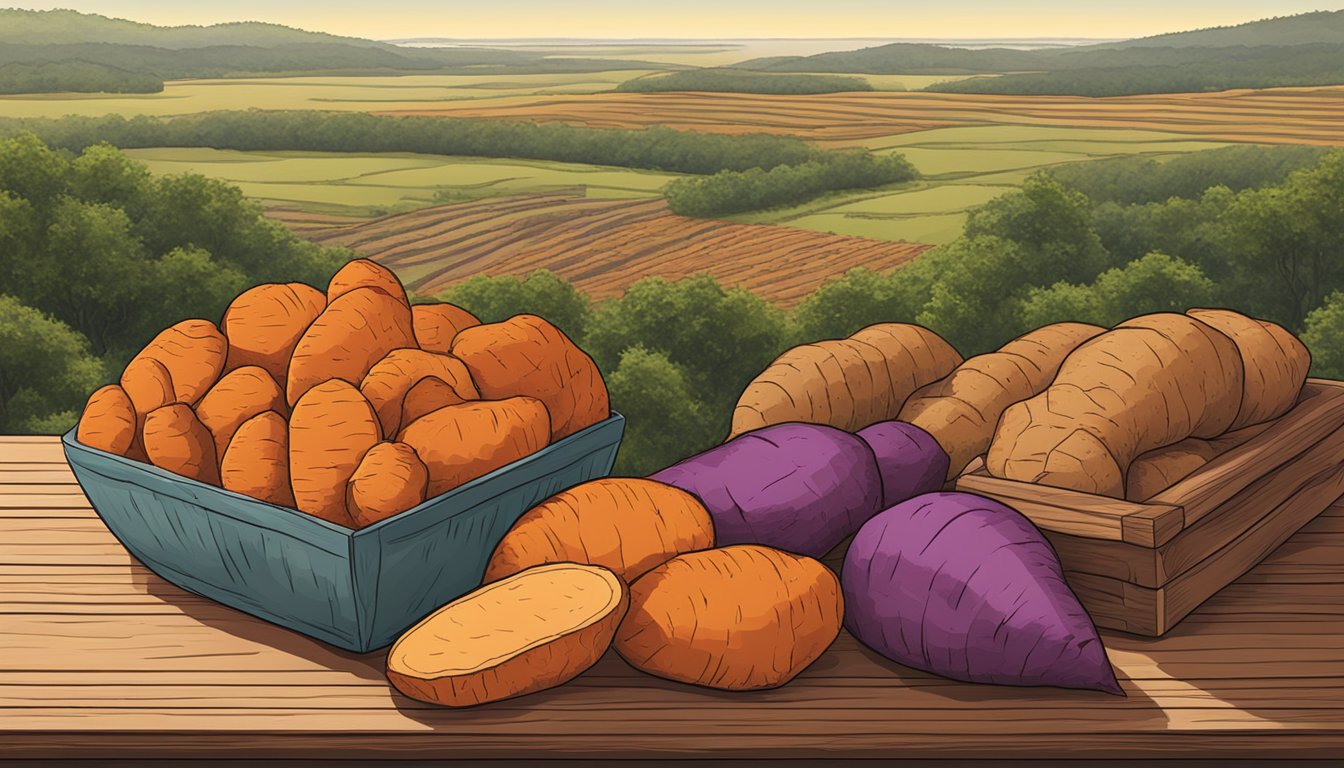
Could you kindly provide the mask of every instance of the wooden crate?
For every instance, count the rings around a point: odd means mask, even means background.
[[[1250,569],[1293,534],[1344,495],[1344,382],[1309,379],[1298,404],[1289,412],[1185,478],[1146,501],[1136,502],[991,477],[979,461],[956,481],[956,489],[996,498],[1021,511],[1044,531],[1058,553],[1070,583],[1098,626],[1151,636],[1161,636],[1212,595]]]

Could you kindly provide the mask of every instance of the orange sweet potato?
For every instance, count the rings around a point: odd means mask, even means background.
[[[476,399],[480,396],[463,361],[449,355],[433,353],[418,349],[395,349],[372,366],[360,383],[360,390],[377,411],[385,435],[395,434],[406,422],[401,421],[404,401],[410,389],[427,377],[433,377],[448,385],[457,396],[455,401],[443,403],[439,407]],[[422,399],[431,394],[427,389],[419,394]],[[416,407],[424,408],[424,400],[419,400]]]
[[[444,303],[412,305],[412,311],[415,336],[420,347],[427,351],[443,354],[449,353],[454,339],[461,330],[480,324],[480,320],[466,310],[452,304]]]
[[[183,403],[175,403],[161,407],[149,413],[144,424],[143,444],[150,462],[155,466],[201,482],[213,485],[220,485],[219,468],[213,439],[209,431],[189,406]]]
[[[387,677],[394,687],[411,698],[446,706],[470,706],[527,694],[562,684],[594,665],[606,650],[628,606],[627,587],[618,577],[602,568],[566,563],[535,568],[487,585],[443,607],[407,631],[392,647],[387,657]]]
[[[366,399],[349,383],[340,379],[331,379],[309,389],[294,406],[290,421],[289,446],[290,477],[296,505],[299,510],[339,525],[353,528],[353,521],[347,509],[347,485],[365,454],[382,439],[376,413]]]
[[[128,455],[136,441],[137,415],[131,400],[120,386],[115,384],[102,387],[91,395],[80,418],[76,433],[77,440],[88,447],[123,456]]]
[[[401,348],[415,348],[415,343],[409,307],[379,288],[361,287],[337,296],[306,330],[296,346],[289,368],[286,386],[287,402],[292,405],[311,387],[336,377],[357,386],[375,364],[393,350]]]
[[[703,505],[693,495],[672,486],[641,478],[604,478],[585,483],[551,497],[523,515],[499,543],[486,567],[485,580],[489,582],[543,563],[574,562],[603,566],[628,582],[681,553],[710,548],[714,545],[713,522]]]
[[[636,669],[675,681],[728,690],[762,689],[783,685],[818,658],[839,635],[843,613],[843,601],[837,576],[817,560],[756,545],[740,545],[679,555],[631,584],[630,609],[617,631],[613,647]]]
[[[235,432],[244,422],[261,413],[268,411],[276,411],[282,416],[288,413],[284,394],[280,387],[266,370],[260,366],[248,365],[229,371],[200,401],[195,408],[198,418],[213,434],[217,455],[222,458]]]
[[[409,306],[409,301],[404,288],[399,279],[388,269],[368,259],[354,259],[338,270],[330,280],[326,295],[327,303],[331,303],[337,298],[358,288],[369,287],[379,288],[390,296]]]
[[[594,361],[554,325],[536,315],[519,315],[502,322],[471,327],[459,332],[453,344],[452,354],[465,363],[483,398],[496,400],[518,396],[534,397],[542,401],[551,415],[551,440],[558,440],[607,418],[610,412],[607,388]]]
[[[270,410],[253,416],[239,426],[224,451],[221,461],[221,484],[225,489],[246,495],[278,506],[295,507],[289,472],[288,441],[288,424],[280,413]]]
[[[396,439],[411,446],[427,467],[429,474],[428,496],[436,496],[533,453],[546,446],[551,429],[546,407],[540,400],[528,397],[513,397],[504,400],[467,402],[442,408],[420,418],[403,429]]]
[[[428,471],[411,446],[397,442],[383,442],[374,446],[366,453],[349,482],[347,506],[356,527],[363,527],[412,508],[425,500],[428,484]]]
[[[402,403],[399,425],[408,425],[417,419],[440,408],[465,402],[453,387],[434,376],[426,376],[420,380],[407,391]]]
[[[188,319],[180,322],[159,333],[131,362],[148,356],[162,364],[169,374],[175,401],[194,405],[217,380],[224,368],[227,357],[228,342],[213,322],[197,319]]]
[[[286,382],[291,357],[298,342],[308,327],[326,307],[326,297],[321,291],[302,283],[277,283],[257,286],[242,293],[230,304],[222,319],[221,328],[228,341],[228,354],[226,368],[230,370],[249,365],[261,366],[279,383]]]

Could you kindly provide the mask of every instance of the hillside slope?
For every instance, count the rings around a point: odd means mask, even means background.
[[[431,295],[478,274],[523,276],[543,267],[561,276],[595,299],[615,296],[641,277],[658,276],[674,279],[707,272],[728,287],[741,286],[785,307],[795,304],[827,279],[859,266],[885,271],[902,265],[932,246],[833,235],[781,226],[741,224],[671,215],[662,200],[606,200],[560,195],[524,195],[434,207],[357,224],[332,223],[328,217],[286,212],[271,212],[303,237],[322,244],[347,246],[392,268],[414,292]]]
[[[1119,42],[1087,46],[1077,50],[1147,47],[1215,47],[1238,46],[1293,45],[1321,43],[1344,44],[1344,10],[1332,11],[1321,11],[1254,21],[1232,26],[1216,27],[1163,34]]]

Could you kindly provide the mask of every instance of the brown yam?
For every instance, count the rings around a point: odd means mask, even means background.
[[[428,486],[428,473],[424,464],[410,446],[400,442],[383,442],[372,447],[364,456],[350,480],[347,505],[356,528],[367,526],[417,506],[425,500]]]
[[[479,319],[466,310],[452,304],[444,303],[412,305],[414,331],[418,344],[424,350],[441,354],[449,354],[454,339],[461,330],[481,324]]]
[[[373,261],[366,259],[353,259],[334,274],[329,283],[326,295],[326,301],[329,305],[339,297],[359,288],[370,287],[377,288],[409,307],[409,300],[402,284],[392,271]]]
[[[349,383],[340,379],[331,379],[309,389],[294,407],[290,420],[289,449],[290,477],[296,505],[299,510],[342,526],[354,527],[346,505],[348,484],[365,454],[382,439],[376,413],[366,399]]]
[[[1191,309],[1187,314],[1209,325],[1232,339],[1238,350],[1245,370],[1244,391],[1238,415],[1232,425],[1233,429],[1274,419],[1286,412],[1297,402],[1310,365],[1310,354],[1298,339],[1279,326],[1254,319],[1230,310],[1220,309]]]
[[[338,296],[307,329],[296,346],[290,366],[286,386],[287,402],[292,405],[311,387],[336,377],[357,386],[374,365],[394,349],[415,347],[410,311],[406,305],[378,288],[361,287]]]
[[[252,417],[239,426],[225,450],[221,462],[221,485],[226,489],[275,505],[294,508],[294,500],[289,472],[288,439],[288,425],[284,417],[277,411],[266,411]]]
[[[503,400],[468,402],[439,409],[418,419],[401,431],[396,440],[410,445],[425,464],[429,473],[428,497],[437,496],[546,447],[551,428],[545,405],[533,397],[514,397]]]
[[[265,284],[249,289],[234,299],[222,317],[221,328],[228,341],[227,369],[232,370],[243,366],[254,365],[262,367],[279,383],[284,383],[295,347],[305,331],[326,307],[326,297],[321,291],[308,285],[296,282]]]
[[[628,607],[628,589],[618,577],[602,568],[566,563],[538,567],[489,584],[439,609],[402,635],[387,654],[387,677],[394,687],[411,698],[440,705],[459,707],[476,705],[536,692],[565,683],[592,666],[605,652]]]
[[[550,415],[553,440],[558,440],[608,418],[610,411],[607,388],[594,361],[554,325],[535,315],[519,315],[502,322],[476,326],[460,331],[453,344],[453,354],[465,363],[482,397],[493,400],[522,396],[537,398],[544,403]]]
[[[213,434],[217,455],[222,457],[237,429],[245,422],[255,416],[267,411],[276,411],[283,417],[288,411],[284,393],[268,371],[260,366],[248,365],[229,371],[200,401],[196,407],[197,416]]]
[[[1242,387],[1241,360],[1229,339],[1203,323],[1183,315],[1160,313],[1131,320],[1086,342],[1064,360],[1053,383],[1040,394],[1007,408],[1000,421],[986,458],[987,471],[999,477],[1117,497],[1124,496],[1126,471],[1137,455],[1192,437],[1214,436],[1226,430],[1239,409]]]
[[[1007,343],[997,351],[975,356],[965,361],[946,377],[923,387],[911,395],[900,412],[899,419],[919,427],[930,433],[950,457],[948,479],[960,474],[973,459],[984,454],[988,448],[1000,417],[1009,406],[1038,394],[1051,383],[1064,359],[1081,344],[1106,330],[1100,327],[1081,323],[1063,322],[1041,327]]]
[[[843,601],[837,576],[816,560],[754,545],[740,545],[679,555],[631,584],[630,610],[618,630],[613,646],[625,660],[641,671],[676,681],[728,690],[771,688],[783,685],[818,658],[833,643],[841,628]]]
[[[193,406],[220,377],[226,363],[228,347],[227,339],[212,322],[198,319],[188,319],[180,322],[159,333],[132,361],[146,357],[156,360],[165,367],[170,376],[174,397],[170,402],[181,402]]]
[[[80,418],[76,433],[76,439],[85,446],[117,455],[125,456],[129,454],[136,439],[137,416],[131,400],[120,386],[114,384],[102,387],[91,395]]]
[[[220,485],[219,467],[212,436],[190,407],[183,403],[174,403],[157,409],[148,414],[144,426],[143,443],[149,460],[155,466],[201,482],[213,485]]]
[[[455,401],[440,404],[450,405],[481,398],[465,365],[455,357],[414,349],[394,349],[373,366],[360,382],[360,390],[377,411],[385,435],[393,435],[407,422],[401,421],[404,401],[411,388],[427,377],[434,377],[448,385],[456,396]],[[429,392],[421,392],[422,397]]]
[[[492,581],[544,563],[575,562],[601,566],[609,569],[628,582],[681,553],[710,548],[714,545],[713,522],[703,505],[689,493],[655,481],[636,478],[606,478],[587,482],[551,497],[523,515],[496,548],[486,568],[485,581]]]
[[[792,348],[780,356],[747,386],[735,406],[729,439],[751,430],[787,422],[799,422],[825,424],[853,432],[871,424],[895,418],[910,395],[917,389],[948,374],[962,360],[953,348],[930,330],[915,325],[883,324],[867,327],[847,339],[822,341]]]
[[[1213,442],[1196,438],[1190,438],[1169,446],[1150,451],[1138,457],[1130,466],[1126,479],[1126,499],[1138,501],[1146,500],[1208,463],[1217,453]]]

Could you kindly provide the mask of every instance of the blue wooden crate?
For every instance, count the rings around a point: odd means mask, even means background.
[[[430,612],[479,586],[489,556],[505,533],[524,512],[558,491],[610,474],[623,432],[624,418],[615,412],[607,419],[524,458],[379,523],[354,531],[297,511],[270,504],[80,444],[72,430],[61,438],[69,464],[96,512],[127,550],[158,575],[177,585],[253,615],[348,650],[365,652],[384,647]]]

